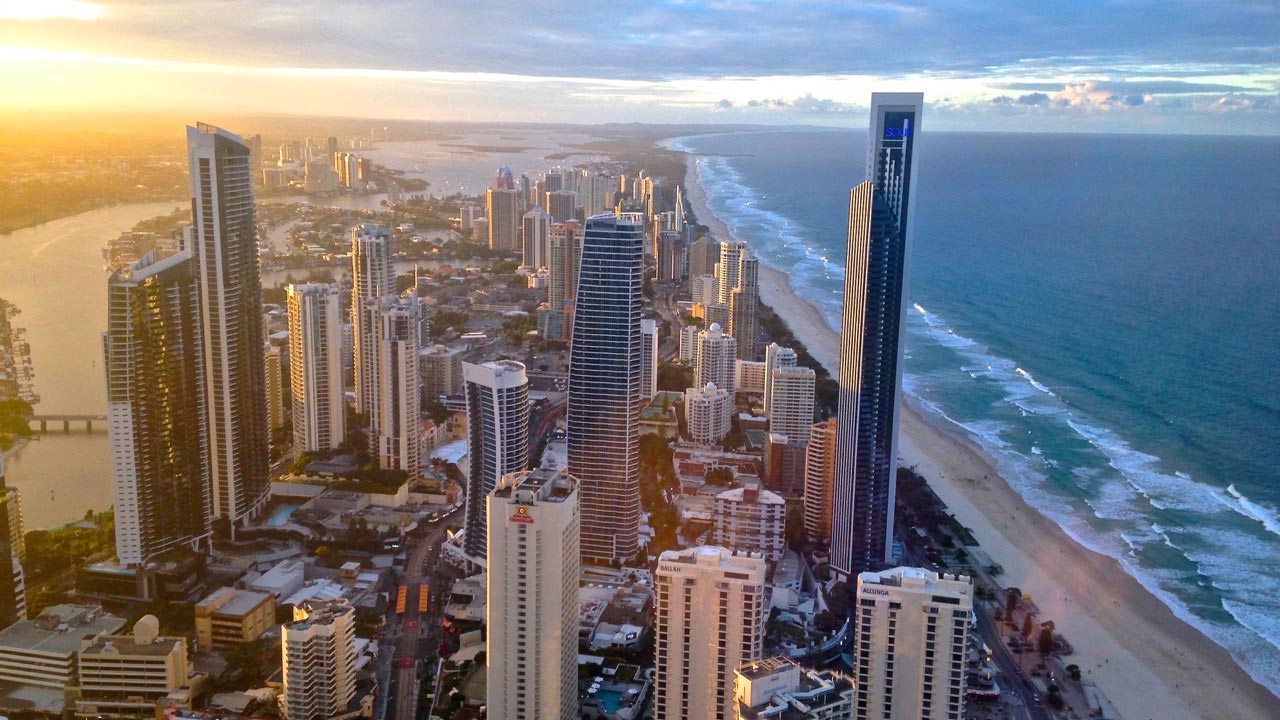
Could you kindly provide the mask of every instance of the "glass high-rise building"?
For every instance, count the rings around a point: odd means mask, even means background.
[[[505,475],[525,470],[528,463],[529,421],[528,382],[525,366],[517,361],[504,360],[479,364],[462,363],[467,407],[469,468],[464,527],[464,552],[473,557],[485,557],[486,537],[486,499]]]
[[[639,420],[642,361],[641,329],[644,233],[642,216],[636,214],[600,214],[585,221],[572,326],[567,420],[569,473],[579,479],[582,509],[581,544],[584,559],[606,562],[631,558],[637,553],[640,509],[639,486]]]
[[[866,180],[850,191],[848,237],[840,361],[836,464],[833,482],[831,565],[847,573],[882,569],[889,561],[892,548],[897,436],[897,410],[901,392],[902,337],[905,321],[907,274],[911,235],[910,210],[914,192],[914,152],[923,106],[922,93],[875,93],[872,97]]]
[[[114,273],[108,281],[108,329],[103,335],[104,366],[106,375],[108,424],[114,494],[116,554],[122,564],[139,565],[174,546],[195,546],[210,536],[210,498],[204,442],[206,423],[199,303],[200,284],[192,256],[185,250],[160,260],[150,253],[125,270]]]
[[[213,517],[227,520],[233,528],[256,515],[265,504],[269,491],[269,433],[264,363],[261,296],[249,149],[236,135],[204,123],[187,128],[190,190],[192,196],[194,252],[199,278],[206,423],[205,431]]]

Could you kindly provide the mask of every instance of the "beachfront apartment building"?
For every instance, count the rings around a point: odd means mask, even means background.
[[[766,562],[759,554],[737,554],[720,547],[705,546],[661,553],[656,576],[654,720],[682,720],[686,718],[731,718],[735,717],[734,673],[737,668],[762,656],[764,625],[768,610],[765,596]]]
[[[834,417],[812,426],[805,459],[805,478],[803,500],[805,533],[808,542],[821,546],[828,546],[831,538],[832,498],[832,485],[835,470],[836,424]]]
[[[764,380],[765,384],[764,395],[764,408],[766,415],[770,410],[772,390],[769,380],[774,370],[786,367],[796,367],[798,363],[798,354],[792,349],[771,342],[765,349],[764,356]]]
[[[814,415],[816,373],[809,367],[778,367],[767,379],[770,400],[767,414],[770,432],[780,433],[797,446],[802,446],[808,442]]]
[[[965,654],[973,607],[973,586],[969,577],[901,567],[879,572],[865,572],[858,575],[854,609],[854,675],[857,685],[854,719],[877,720],[888,717],[917,718],[924,720],[961,720],[965,707]]]
[[[690,388],[684,393],[686,422],[691,442],[700,445],[714,445],[722,441],[731,429],[734,396],[727,390],[719,388],[713,383],[709,383],[704,387]]]
[[[718,546],[745,553],[758,553],[771,562],[778,562],[785,548],[784,530],[786,511],[786,504],[783,498],[774,492],[753,488],[732,488],[718,494],[714,501],[712,543]]]
[[[698,333],[693,359],[694,373],[694,386],[700,388],[712,383],[716,386],[732,393],[734,389],[735,362],[737,358],[736,341],[731,335],[725,334],[718,323],[711,323],[707,329]]]
[[[909,222],[914,198],[915,141],[919,131],[924,97],[919,93],[873,93],[865,181],[850,191],[847,251],[838,380],[839,390],[836,466],[833,485],[831,567],[848,575],[887,566],[892,552],[898,416],[901,393],[903,344],[906,316],[907,271],[913,225]]]

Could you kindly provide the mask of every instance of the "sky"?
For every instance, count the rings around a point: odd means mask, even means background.
[[[864,123],[871,91],[924,91],[930,123],[937,129],[978,130],[1280,134],[1280,0],[1077,0],[1045,1],[751,0],[527,0],[518,3],[477,0],[0,0],[0,111],[121,111],[257,113],[459,121],[835,124]]]

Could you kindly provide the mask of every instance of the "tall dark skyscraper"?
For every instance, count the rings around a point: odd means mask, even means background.
[[[839,376],[839,400],[833,492],[831,564],[837,569],[851,573],[880,569],[889,561],[892,548],[897,436],[897,410],[901,392],[902,337],[905,323],[907,272],[911,237],[909,220],[914,188],[914,149],[923,107],[922,93],[876,93],[872,95],[866,181],[851,190]]]
[[[205,395],[199,303],[200,285],[193,256],[186,249],[157,261],[151,253],[127,269],[113,274],[108,282],[108,329],[103,336],[104,360],[114,496],[116,554],[121,563],[136,566],[169,549],[183,545],[194,547],[210,536],[210,489],[207,476]]]
[[[629,559],[637,553],[640,506],[638,479],[639,419],[642,360],[641,319],[644,233],[642,216],[605,214],[590,217],[585,223],[572,329],[567,420],[570,474],[579,479],[582,512],[581,543],[583,559],[607,562],[617,559]]]
[[[4,457],[0,454],[0,558],[11,558],[12,566],[9,572],[0,571],[0,626],[7,627],[20,619],[25,619],[25,590],[22,578],[20,560],[22,555],[23,533],[20,497],[17,488],[7,486],[5,480]]]
[[[192,201],[195,258],[199,278],[206,423],[206,439],[213,518],[227,520],[234,529],[263,508],[269,492],[269,433],[264,363],[261,295],[253,197],[250,175],[249,149],[236,135],[204,123],[187,128],[190,186]]]

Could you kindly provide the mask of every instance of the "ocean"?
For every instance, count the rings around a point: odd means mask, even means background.
[[[1083,545],[1120,560],[1125,569],[1179,615],[1227,649],[1254,678],[1280,694],[1280,420],[1280,138],[934,133],[919,137],[904,387],[928,416],[960,426],[996,460],[1000,470],[1026,500]],[[865,130],[781,130],[696,136],[669,141],[671,146],[701,155],[697,176],[713,211],[770,266],[786,268],[795,293],[818,306],[834,329],[840,326],[848,189],[864,178]]]

